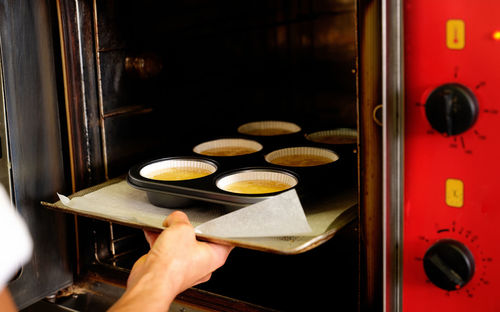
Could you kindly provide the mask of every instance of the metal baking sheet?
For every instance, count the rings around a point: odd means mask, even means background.
[[[222,238],[201,234],[197,234],[198,239],[207,241],[233,245],[239,247],[280,254],[297,254],[305,252],[314,248],[329,240],[344,226],[356,219],[357,215],[357,194],[355,189],[349,188],[331,192],[322,198],[319,197],[303,201],[302,205],[308,222],[313,231],[309,235],[301,236],[267,237],[249,238]],[[43,206],[60,211],[116,223],[137,228],[159,231],[163,229],[161,224],[164,218],[176,209],[172,209],[157,207],[150,204],[144,192],[130,187],[123,176],[73,194],[69,198],[73,199],[92,194],[92,204],[85,207],[73,208],[65,205],[60,201],[53,203],[42,202]],[[188,216],[194,227],[227,213],[226,207],[220,205],[202,202],[197,202],[192,205],[182,209]],[[102,203],[110,200],[99,196],[109,196],[129,202],[127,210]]]

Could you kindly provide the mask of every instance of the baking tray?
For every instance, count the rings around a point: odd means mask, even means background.
[[[223,177],[233,173],[253,171],[267,171],[280,173],[294,177],[297,183],[294,187],[301,199],[321,194],[339,186],[354,185],[356,174],[356,157],[354,144],[326,144],[313,142],[306,139],[306,135],[302,130],[292,134],[272,136],[254,136],[241,134],[232,136],[222,136],[209,138],[205,141],[228,140],[249,140],[259,144],[262,148],[254,153],[236,156],[206,156],[194,152],[194,148],[204,142],[192,143],[193,149],[182,155],[172,154],[159,158],[148,160],[135,165],[128,171],[127,180],[131,186],[146,192],[150,201],[157,206],[170,207],[182,207],[191,204],[193,200],[222,204],[235,209],[264,200],[281,193],[287,190],[268,194],[240,194],[228,192],[217,187],[217,182]],[[210,164],[215,168],[215,172],[207,176],[195,179],[176,181],[164,181],[152,179],[141,175],[141,170],[149,166],[170,160],[181,160],[203,162]],[[320,150],[333,154],[338,158],[333,162],[317,166],[303,167],[295,167],[273,164],[266,161],[265,157],[275,150],[302,148]]]
[[[356,188],[338,188],[322,196],[312,197],[301,201],[307,220],[313,231],[309,235],[297,236],[242,238],[235,239],[215,237],[202,234],[197,234],[198,239],[213,242],[272,253],[289,255],[302,253],[312,249],[331,239],[338,231],[349,223],[356,219],[358,211],[357,206],[357,193]],[[63,212],[102,220],[137,228],[159,231],[163,229],[162,222],[164,218],[176,209],[162,208],[150,204],[145,193],[129,186],[123,176],[72,194],[69,198],[74,199],[87,196],[92,196],[92,200],[90,205],[78,207],[69,207],[59,201],[53,203],[41,202],[46,207]],[[196,201],[191,205],[183,209],[194,227],[226,213],[227,209],[222,205],[200,201]],[[103,203],[111,197],[129,203],[126,209],[119,203],[115,206]]]
[[[173,156],[158,159],[140,164],[131,168],[127,176],[127,180],[130,185],[146,192],[151,203],[161,207],[182,207],[191,203],[191,200],[196,200],[222,204],[236,208],[243,207],[269,198],[283,192],[276,192],[271,195],[267,194],[239,194],[227,192],[216,187],[216,181],[234,172],[240,172],[251,171],[256,172],[260,171],[285,173],[290,175],[299,179],[298,175],[293,171],[284,169],[277,169],[270,167],[246,167],[230,168],[226,169],[217,162],[212,159],[203,157],[187,156]],[[172,160],[176,159],[206,161],[217,164],[219,173],[197,179],[176,181],[164,181],[145,178],[139,173],[142,168],[156,162]]]

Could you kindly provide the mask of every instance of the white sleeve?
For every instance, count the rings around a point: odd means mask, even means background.
[[[32,242],[30,234],[24,221],[12,205],[7,194],[2,186],[0,186],[0,289],[3,289],[18,270],[24,264],[30,259],[32,251]]]

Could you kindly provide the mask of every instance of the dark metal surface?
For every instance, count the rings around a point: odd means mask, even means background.
[[[46,300],[40,301],[22,310],[21,312],[36,312],[40,311],[49,312],[72,311],[76,312],[81,311],[103,312],[108,310],[116,300],[118,300],[124,291],[124,287],[98,280],[99,277],[95,275],[95,279],[86,280],[62,291],[56,295]],[[245,302],[221,296],[205,291],[197,289],[189,289],[179,295],[171,305],[169,311],[174,312],[206,312],[210,311],[225,312],[273,312],[274,310]]]
[[[225,296],[268,307],[281,311],[356,311],[358,295],[358,264],[356,260],[358,251],[357,219],[342,229],[331,239],[316,248],[305,253],[291,256],[287,255],[278,255],[239,248],[233,250],[225,265],[213,274],[209,282],[197,286],[198,288],[217,293]]]
[[[98,312],[105,311],[110,308],[115,301],[123,294],[125,288],[95,281],[87,281],[72,286],[59,292],[58,294],[29,306],[20,312],[33,312],[42,311],[47,312],[70,311],[87,311]]]
[[[226,1],[210,3],[194,1],[163,2],[144,1],[139,5],[133,1],[95,1],[95,29],[97,49],[96,53],[99,96],[104,126],[104,147],[108,178],[122,174],[135,162],[155,153],[172,152],[184,145],[187,138],[216,136],[245,122],[265,119],[296,120],[308,130],[322,130],[337,126],[354,127],[356,123],[355,59],[355,18],[353,1],[297,1],[289,2],[276,0],[245,2]],[[147,54],[162,64],[155,76],[147,79],[126,71],[126,59],[137,58]]]
[[[128,169],[141,159],[146,159],[159,154],[158,150],[164,150],[165,139],[161,139],[167,137],[167,131],[160,130],[161,126],[157,112],[153,115],[151,110],[144,109],[127,112],[121,112],[115,115],[106,117],[103,121],[106,138],[104,145],[106,152],[106,159],[108,178],[116,177],[126,173]]]
[[[95,67],[95,58],[93,28],[93,8],[90,1],[70,1],[58,0],[58,13],[62,50],[62,64],[63,68],[67,123],[71,164],[73,191],[78,190],[103,181],[105,177],[105,170],[103,162],[100,112],[98,103],[97,86]]]
[[[381,64],[382,59],[381,52],[381,0],[363,0],[358,2],[359,70],[358,88],[359,130],[359,177],[360,197],[359,201],[360,235],[360,281],[361,311],[378,311],[382,309],[382,274],[383,270],[382,251],[382,187],[383,183],[382,176],[382,129],[374,118],[374,109],[382,103]]]
[[[23,307],[72,283],[72,275],[68,258],[70,253],[67,247],[67,221],[64,215],[42,208],[40,204],[40,200],[54,200],[57,192],[65,191],[65,176],[61,137],[59,125],[59,111],[54,60],[54,49],[51,8],[49,1],[6,1],[0,1],[0,30],[7,125],[10,139],[9,146],[12,171],[12,193],[15,204],[28,225],[34,242],[34,248],[31,262],[24,266],[21,276],[16,280],[10,283],[9,287],[17,304]]]
[[[11,182],[11,177],[10,162],[8,148],[8,134],[5,114],[4,93],[3,75],[1,53],[1,48],[0,50],[0,183],[8,193],[10,196]]]

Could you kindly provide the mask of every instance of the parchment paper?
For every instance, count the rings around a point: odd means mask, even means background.
[[[199,202],[189,207],[178,209],[185,212],[196,229],[197,235],[200,239],[236,245],[242,247],[277,253],[290,254],[300,253],[315,247],[333,236],[337,231],[355,218],[357,214],[356,203],[356,191],[349,189],[324,198],[302,203],[294,189],[256,204],[232,212],[222,205]],[[55,203],[41,203],[48,207],[62,211],[142,228],[161,230],[164,218],[177,209],[157,207],[148,202],[146,193],[131,187],[122,177],[66,197],[60,194],[61,200]]]

